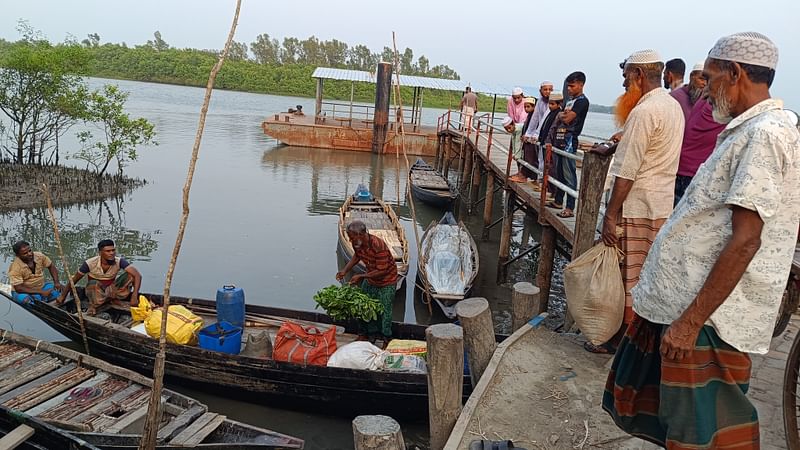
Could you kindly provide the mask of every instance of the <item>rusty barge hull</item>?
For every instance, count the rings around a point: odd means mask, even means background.
[[[371,121],[347,120],[339,120],[336,124],[337,119],[323,118],[315,121],[313,117],[307,116],[296,116],[284,113],[275,115],[261,124],[264,133],[287,145],[297,146],[371,152],[373,133]],[[383,153],[389,154],[402,153],[404,140],[406,153],[412,155],[434,156],[436,154],[437,134],[435,127],[405,125],[405,139],[398,133],[394,125],[390,124]]]

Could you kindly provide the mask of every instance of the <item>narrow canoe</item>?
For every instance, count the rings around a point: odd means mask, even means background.
[[[448,209],[457,197],[457,193],[449,181],[423,160],[419,157],[410,169],[409,176],[409,182],[412,194],[422,202],[437,208]]]
[[[216,393],[256,403],[351,417],[364,414],[385,414],[399,419],[427,421],[427,376],[423,374],[362,370],[298,364],[216,352],[193,346],[168,344],[165,370],[168,380]],[[128,311],[107,308],[94,317],[83,315],[91,354],[144,374],[151,374],[158,343],[155,339],[131,330],[132,320]],[[283,320],[317,324],[322,328],[333,325],[342,326],[342,333],[337,335],[337,344],[341,346],[356,339],[357,322],[335,323],[326,314],[247,304],[246,309],[246,328],[241,340],[246,341],[248,335],[267,330],[273,338]],[[70,296],[63,306],[42,302],[32,302],[21,306],[57,331],[80,344],[82,340],[75,304]],[[216,305],[214,301],[171,296],[170,303],[183,305],[202,317],[207,324],[216,323]],[[393,338],[424,340],[426,326],[393,322],[392,326]],[[469,377],[464,377],[463,397],[465,401],[471,391]],[[162,295],[144,294],[154,303],[161,304]]]
[[[365,223],[369,233],[381,238],[389,247],[395,260],[398,273],[397,290],[401,287],[408,273],[409,265],[409,251],[408,244],[403,227],[394,211],[387,203],[373,197],[366,201],[359,201],[352,195],[346,199],[339,212],[338,233],[338,250],[347,264],[354,256],[354,250],[346,232],[347,227],[353,220],[359,220]],[[356,273],[365,273],[365,265],[360,262],[353,270]]]
[[[436,302],[448,318],[455,318],[455,303],[464,299],[471,289],[479,270],[478,247],[465,225],[461,222],[457,222],[452,214],[447,212],[439,222],[432,222],[423,234],[417,273],[427,292]]]
[[[78,448],[137,449],[140,442],[152,387],[152,380],[132,371],[63,347],[1,329],[2,337],[0,344],[0,404],[11,414],[17,414],[45,423],[58,432],[47,430],[36,431],[42,434],[52,434],[51,439],[63,440],[65,436],[87,443],[90,447],[73,447]],[[302,440],[228,419],[223,415],[210,412],[205,405],[187,396],[165,389],[162,393],[162,416],[159,427],[157,449],[185,448],[216,449],[267,449],[304,448]],[[50,448],[71,448],[67,445]]]

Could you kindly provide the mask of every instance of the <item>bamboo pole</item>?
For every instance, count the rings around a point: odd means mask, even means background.
[[[154,362],[154,379],[149,402],[147,416],[141,441],[139,446],[139,450],[149,450],[155,448],[158,429],[160,402],[163,385],[166,347],[166,333],[171,283],[189,215],[189,197],[203,133],[206,118],[216,76],[223,64],[233,40],[238,21],[241,4],[241,0],[237,0],[235,12],[227,40],[217,63],[213,66],[208,80],[189,166],[186,180],[183,188],[182,205],[182,214],[175,243],[166,275],[163,297],[163,310],[159,340],[159,349]]]
[[[417,227],[416,213],[415,204],[410,189],[410,179],[406,187],[406,195],[408,199],[412,218],[412,229],[413,229],[418,252],[419,253],[421,249],[419,234]],[[396,78],[395,91],[395,95],[398,106],[402,111],[402,98],[400,94],[399,58],[397,50],[395,32],[392,32],[393,41],[395,72]],[[410,162],[406,150],[404,123],[400,121],[398,131],[401,137],[401,146],[406,165],[406,171],[410,174]],[[426,285],[424,290],[427,302],[429,313],[432,314],[432,308],[431,304],[432,300],[430,292]]]
[[[53,226],[54,234],[63,268],[64,268],[76,305],[84,348],[87,355],[90,354],[87,335],[85,329],[81,301],[76,289],[72,274],[68,266],[62,247],[58,225],[55,216],[51,198],[48,186],[43,183],[41,188],[47,203],[48,213]]]

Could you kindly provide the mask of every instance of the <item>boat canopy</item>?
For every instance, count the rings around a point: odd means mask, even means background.
[[[502,84],[492,83],[471,82],[464,80],[457,80],[405,75],[400,75],[400,82],[402,86],[463,92],[466,85],[470,86],[474,92],[490,95],[510,95],[515,86],[507,86]],[[376,83],[376,73],[374,72],[324,67],[317,67],[312,76],[314,78],[339,80],[355,82]],[[519,86],[526,92],[537,95],[538,89],[530,86]],[[393,75],[391,83],[396,84],[398,80]]]

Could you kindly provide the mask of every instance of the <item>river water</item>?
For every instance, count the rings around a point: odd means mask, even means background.
[[[411,243],[411,269],[408,280],[415,280],[416,262],[413,227],[420,232],[432,221],[440,219],[442,212],[417,203],[416,223],[412,223],[409,205],[405,197],[405,162],[392,156],[377,157],[367,153],[282,146],[262,133],[259,125],[267,115],[301,103],[307,111],[313,110],[313,99],[223,91],[214,91],[190,199],[191,213],[171,289],[175,295],[213,299],[217,288],[232,283],[245,289],[247,303],[313,310],[313,294],[321,288],[334,283],[339,264],[336,253],[338,207],[360,182],[378,187],[375,193],[395,206]],[[176,236],[181,207],[181,194],[205,90],[197,88],[134,82],[91,79],[92,87],[112,82],[131,94],[126,108],[131,115],[145,117],[156,125],[158,146],[140,149],[140,159],[127,169],[128,175],[145,179],[148,184],[119,198],[56,208],[69,267],[74,271],[84,259],[95,254],[95,245],[100,239],[114,238],[119,253],[134,263],[143,275],[142,292],[160,292]],[[239,402],[225,398],[225,392],[201,393],[170,385],[208,403],[211,408],[229,417],[306,439],[306,449],[352,448],[351,420]],[[37,209],[0,214],[0,265],[7,268],[13,258],[11,243],[23,238],[55,260],[57,253],[46,211]],[[480,243],[481,269],[473,294],[490,300],[498,331],[507,331],[510,320],[510,292],[508,286],[495,285],[499,227],[494,228],[491,241]],[[0,326],[50,341],[64,341],[63,337],[15,305],[0,303]],[[446,320],[434,305],[432,315],[411,288],[401,290],[394,304],[394,320],[427,324]],[[590,113],[583,134],[606,137],[614,131],[610,115]],[[535,268],[535,253],[511,267],[512,280],[530,280]],[[427,424],[402,424],[408,442],[425,446]],[[480,212],[464,218],[475,236],[480,236]],[[422,122],[435,124],[442,110],[425,109]],[[524,221],[520,215],[515,228],[514,246],[520,246]],[[68,135],[62,143],[62,149],[78,145]],[[0,278],[7,283],[5,271]],[[534,227],[532,240],[538,236]]]

